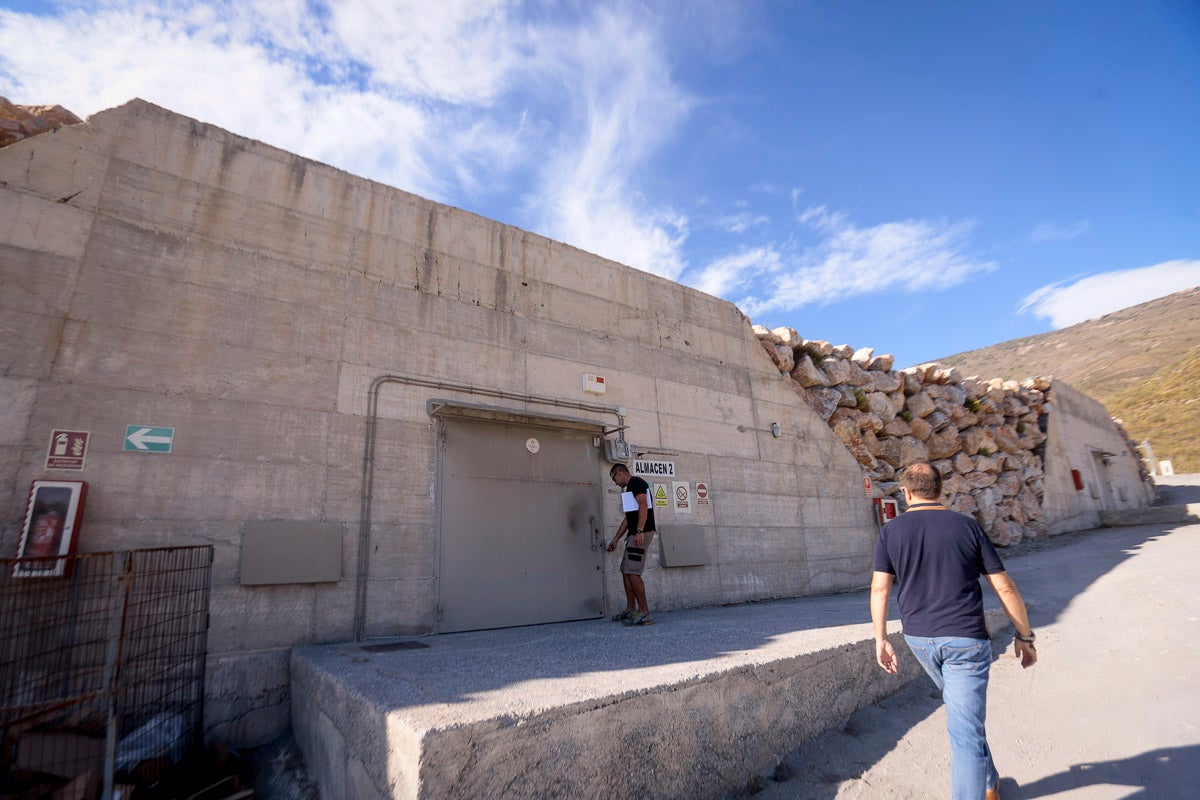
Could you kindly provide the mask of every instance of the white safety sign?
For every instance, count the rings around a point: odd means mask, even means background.
[[[691,502],[690,482],[673,482],[674,503],[675,513],[692,513]]]

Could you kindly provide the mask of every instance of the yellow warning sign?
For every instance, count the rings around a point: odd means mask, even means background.
[[[655,484],[653,490],[653,500],[655,508],[665,508],[669,506],[669,498],[664,484]]]

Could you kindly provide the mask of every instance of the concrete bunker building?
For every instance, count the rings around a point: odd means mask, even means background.
[[[0,150],[0,508],[0,553],[15,554],[28,483],[44,476],[89,481],[81,551],[209,543],[215,548],[205,718],[210,734],[236,744],[261,744],[288,728],[288,653],[296,645],[596,618],[622,596],[616,562],[601,546],[619,524],[619,504],[606,472],[611,459],[642,461],[656,488],[663,554],[647,571],[653,606],[663,610],[835,592],[865,586],[876,527],[860,464],[766,354],[742,312],[726,301],[527,232],[357,177],[137,100]],[[1044,478],[1050,532],[1089,525],[1104,505],[1150,501],[1134,469],[1106,482],[1103,495],[1080,494],[1066,462]],[[1125,458],[1103,407],[1066,388],[1074,422],[1050,434],[1047,456]],[[81,470],[47,469],[47,441],[60,430],[89,432]],[[169,453],[129,448],[128,435],[142,429],[169,429]],[[1079,450],[1099,436],[1103,447]]]

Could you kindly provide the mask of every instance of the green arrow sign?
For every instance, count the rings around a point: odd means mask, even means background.
[[[126,428],[123,450],[128,451],[151,452],[171,452],[174,432],[172,428],[131,425]]]

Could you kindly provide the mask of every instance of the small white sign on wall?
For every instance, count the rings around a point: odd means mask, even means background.
[[[689,482],[679,482],[673,482],[673,494],[674,508],[676,513],[692,514],[691,499],[691,491]]]

